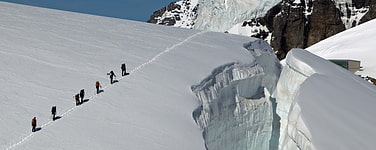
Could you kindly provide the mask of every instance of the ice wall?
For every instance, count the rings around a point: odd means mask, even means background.
[[[231,63],[221,66],[216,69],[205,79],[199,84],[192,86],[192,89],[196,94],[202,105],[194,111],[193,115],[198,125],[202,128],[206,146],[208,150],[222,150],[269,149],[277,149],[279,133],[279,121],[275,111],[275,100],[271,98],[269,93],[274,90],[280,73],[280,65],[272,49],[265,41],[259,40],[245,44],[244,47],[248,50],[256,57],[252,64],[247,64]]]
[[[223,32],[228,30],[232,27],[238,23],[265,15],[268,10],[281,1],[282,0],[199,0],[199,9],[197,18],[195,24],[194,28],[196,29],[214,31],[219,32]]]
[[[294,58],[291,53],[288,53],[285,63],[286,64],[283,68],[277,86],[273,95],[277,100],[277,113],[280,117],[280,138],[279,142],[280,144],[279,149],[310,149],[309,146],[299,146],[302,145],[309,145],[311,140],[304,135],[310,132],[306,130],[305,126],[299,115],[289,116],[289,114],[299,114],[300,109],[298,105],[293,105],[293,100],[300,86],[307,78],[311,74],[308,71],[310,67],[308,65],[301,63],[302,68],[306,68],[306,70],[302,69],[298,69],[301,67],[296,66],[300,63],[295,63]],[[292,111],[289,110],[293,107]]]

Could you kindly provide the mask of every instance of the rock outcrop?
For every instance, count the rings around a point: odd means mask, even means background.
[[[193,28],[194,22],[196,20],[197,14],[198,5],[197,1],[187,0],[183,0],[181,1],[173,2],[171,3],[166,7],[161,8],[160,10],[156,11],[151,15],[149,20],[146,22],[150,23],[163,25],[180,27],[187,28]]]
[[[267,11],[266,15],[262,17],[250,18],[246,21],[240,22],[232,28],[222,32],[227,32],[260,38],[268,41],[275,51],[279,59],[283,59],[291,48],[306,48],[320,41],[345,30],[370,20],[376,18],[376,0],[283,0]],[[180,3],[182,8],[184,6],[195,7],[193,15],[180,10],[181,13],[173,15],[165,12],[177,12],[180,8],[171,3],[168,7],[154,13],[150,20],[147,22],[166,25],[172,25],[182,27],[193,28],[196,20],[199,3],[192,4],[190,0],[184,0],[174,3]],[[188,21],[190,25],[175,22],[186,15],[194,16]],[[166,15],[171,17],[162,17]]]
[[[372,19],[376,17],[376,12],[375,1],[353,0],[352,3],[339,2],[328,0],[315,0],[317,1],[307,0],[301,2],[285,0],[280,3],[268,11],[268,13],[263,17],[244,22],[242,23],[245,24],[252,22],[255,24],[260,24],[266,26],[271,37],[269,41],[271,45],[277,53],[279,59],[283,59],[291,48],[306,48],[320,41],[354,26]],[[251,36],[265,39],[265,31],[259,31],[259,33]]]

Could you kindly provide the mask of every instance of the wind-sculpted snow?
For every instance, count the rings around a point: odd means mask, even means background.
[[[283,69],[273,97],[277,99],[277,112],[281,119],[281,135],[279,148],[283,150],[290,149],[373,149],[375,146],[371,136],[376,134],[376,132],[373,128],[376,121],[372,115],[376,112],[370,105],[375,106],[376,89],[371,85],[352,73],[330,62],[301,49],[294,49],[287,54],[286,65]]]
[[[200,107],[196,109],[193,115],[197,123],[203,130],[203,134],[207,149],[212,150],[230,149],[234,150],[249,149],[276,149],[278,144],[279,127],[278,122],[278,118],[275,112],[274,102],[271,98],[269,92],[273,90],[278,79],[280,71],[280,66],[277,59],[272,50],[265,41],[258,40],[243,45],[254,55],[255,59],[253,63],[249,64],[230,63],[219,67],[214,70],[209,77],[205,79],[199,84],[191,87],[196,94],[201,103]]]

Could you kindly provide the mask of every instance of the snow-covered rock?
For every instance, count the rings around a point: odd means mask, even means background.
[[[198,15],[194,27],[195,29],[212,31],[223,32],[227,31],[237,24],[249,19],[260,17],[265,15],[268,10],[280,2],[282,0],[200,0],[199,3]]]
[[[163,25],[179,27],[184,28],[193,28],[195,21],[197,17],[197,10],[199,6],[198,4],[198,0],[183,0],[181,1],[173,2],[168,5],[167,7],[163,7],[163,8],[159,10],[154,12],[150,17],[150,19],[146,22],[150,23]]]
[[[182,27],[221,32],[226,32],[239,35],[250,36],[263,39],[269,42],[276,52],[279,59],[283,59],[291,48],[306,48],[320,41],[352,27],[376,18],[376,1],[352,0],[323,0],[319,1],[315,0],[268,0],[264,1],[254,0],[204,0],[193,3],[185,3],[189,0],[185,0],[170,4],[167,11],[165,8],[153,14],[151,18],[156,19],[150,22],[154,23]],[[179,10],[171,9],[178,4]],[[177,18],[191,18],[177,21]],[[196,8],[192,10],[190,10],[184,8]],[[189,24],[181,24],[183,22]]]

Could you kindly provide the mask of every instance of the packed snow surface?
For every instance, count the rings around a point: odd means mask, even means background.
[[[361,65],[363,68],[363,70],[355,73],[364,76],[370,76],[376,79],[376,51],[375,46],[376,36],[376,30],[375,26],[376,24],[376,20],[372,20],[367,22],[360,25],[337,34],[310,47],[306,49],[317,55],[327,59],[348,59],[357,60],[361,61]]]
[[[374,127],[376,120],[374,116],[376,103],[376,88],[358,76],[332,63],[305,50],[299,49],[294,49],[287,54],[286,62],[277,85],[277,88],[273,96],[277,99],[277,113],[281,118],[281,128],[280,149],[346,149],[350,150],[357,149],[374,149],[376,145],[373,138],[376,134]]]
[[[233,63],[247,64],[254,61],[253,56],[242,44],[256,40],[247,37],[167,27],[130,21],[52,10],[0,2],[0,65],[0,81],[4,87],[0,89],[0,149],[79,149],[83,150],[108,149],[157,149],[170,150],[183,149],[191,150],[205,149],[202,131],[193,119],[192,113],[198,106],[198,101],[190,87],[203,79],[215,68],[224,64]],[[87,102],[76,107],[73,97],[80,89],[85,89]],[[106,73],[114,69],[118,82],[110,85]],[[62,117],[53,122],[50,117],[50,110],[53,105],[57,105],[57,116]],[[32,134],[30,120],[37,116],[39,131]],[[124,77],[120,76],[120,66],[122,62],[126,63],[129,75]],[[95,81],[101,81],[104,91],[98,95],[95,94]]]
[[[204,149],[208,147],[221,148],[222,144],[232,149],[240,149],[245,147],[281,149],[374,149],[376,145],[373,139],[376,135],[375,124],[376,88],[357,76],[307,51],[296,49],[287,54],[286,64],[280,73],[279,64],[271,50],[260,40],[240,36],[168,27],[103,17],[52,10],[0,2],[0,65],[0,81],[4,87],[0,89],[0,149],[81,149],[85,150],[110,149],[133,149],[137,150],[150,149],[172,150],[181,149],[191,150]],[[361,59],[366,74],[374,73],[375,55],[369,51],[374,37],[373,21],[327,39],[334,40],[327,43],[321,42],[309,49],[318,54],[334,57],[345,57],[352,56],[356,59]],[[73,96],[82,89],[86,90],[86,102],[76,107]],[[37,116],[39,131],[31,133],[30,121],[33,116]],[[106,73],[115,70],[118,82],[110,84]],[[58,121],[51,121],[50,110],[53,105],[57,106]],[[124,77],[120,76],[120,64],[125,63],[130,74]],[[104,91],[97,95],[94,88],[95,81],[101,81]],[[356,53],[350,49],[362,50],[363,47],[368,53]],[[201,108],[206,111],[200,112],[203,116],[195,114]],[[212,117],[209,123],[206,117]]]

